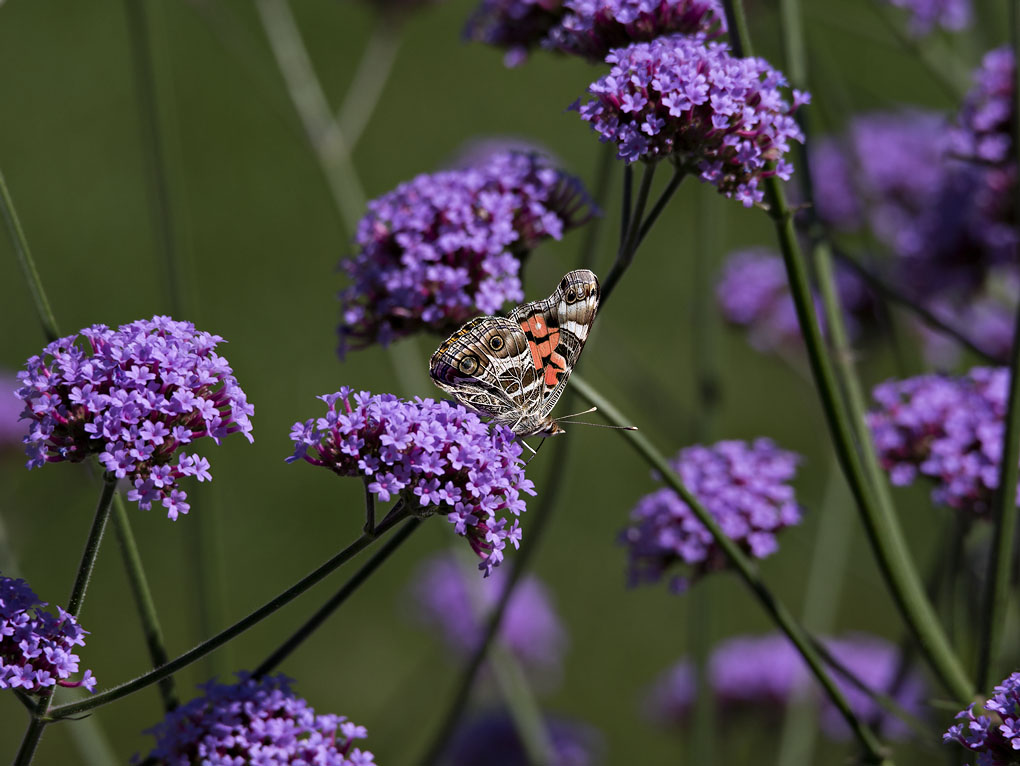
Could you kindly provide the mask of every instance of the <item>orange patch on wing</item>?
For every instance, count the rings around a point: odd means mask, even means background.
[[[558,384],[561,376],[566,370],[566,359],[562,356],[554,351],[549,357],[549,364],[545,370],[545,384],[548,386],[554,386]]]
[[[522,330],[533,335],[536,339],[541,339],[547,336],[549,332],[547,325],[541,315],[534,315],[520,325]]]
[[[529,339],[528,341],[530,350],[532,355],[532,359],[535,370],[540,371],[543,367],[543,357],[540,352],[538,344]]]

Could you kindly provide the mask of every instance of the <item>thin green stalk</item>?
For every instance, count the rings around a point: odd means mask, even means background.
[[[47,340],[52,341],[60,337],[56,319],[42,286],[38,272],[4,177],[0,170],[0,210],[6,223],[11,241],[21,269],[32,296],[34,306],[40,323]]]
[[[618,253],[622,251],[625,245],[629,233],[632,210],[633,182],[633,164],[625,164],[623,173],[622,184],[622,196],[621,219],[619,237]]]
[[[758,574],[757,567],[739,547],[719,526],[714,517],[687,489],[664,457],[640,431],[618,431],[639,454],[683,500],[706,528],[729,561],[770,617],[790,640],[802,656],[820,685],[849,726],[855,738],[863,750],[867,762],[891,766],[892,761],[888,758],[873,732],[858,719],[844,696],[825,668],[824,663],[803,628],[798,624],[784,604],[775,597]],[[597,407],[609,422],[618,425],[626,425],[632,422],[582,378],[575,373],[572,379],[574,390],[587,402]]]
[[[422,519],[413,518],[406,521],[366,563],[298,629],[253,671],[253,677],[258,679],[275,670],[339,608],[422,524]],[[365,530],[366,534],[373,535],[373,530]]]
[[[988,564],[978,665],[975,680],[978,690],[988,690],[990,674],[998,655],[1009,602],[1009,583],[1017,515],[1017,491],[1020,457],[1020,309],[1017,310],[1010,362],[1010,384],[1006,418],[1001,451],[998,490],[995,494],[993,510],[995,523],[991,555]],[[1018,117],[1017,98],[1020,93],[1020,78],[1014,66],[1013,77],[1013,103],[1012,146],[1013,160],[1020,168],[1020,121]],[[1015,0],[1010,3],[1010,38],[1015,61],[1020,55],[1020,11]],[[1020,195],[1014,190],[1016,212],[1020,212]]]
[[[641,224],[633,246],[635,250],[639,247],[675,193],[687,174],[686,170],[676,167],[673,176],[670,180],[646,218]]]
[[[968,704],[973,695],[972,686],[942,627],[926,594],[891,504],[884,476],[873,482],[878,470],[873,444],[863,419],[863,409],[852,394],[846,404],[841,398],[835,372],[819,328],[805,262],[795,234],[793,220],[780,179],[772,175],[765,179],[765,191],[787,273],[812,372],[840,463],[852,491],[880,567],[903,617],[916,637],[929,664],[961,706]],[[722,0],[737,18],[744,18],[741,0]],[[746,34],[746,25],[741,22],[731,27],[731,36]],[[750,56],[751,46],[745,35],[740,46]],[[835,323],[842,323],[842,317],[837,306],[832,316]]]
[[[275,60],[305,131],[307,139],[319,163],[347,232],[353,233],[365,207],[365,194],[361,188],[353,165],[347,140],[337,124],[306,49],[296,22],[287,0],[257,0],[256,7]]]
[[[690,739],[689,762],[693,764],[712,764],[716,762],[716,741],[718,734],[716,716],[716,700],[714,695],[705,691],[711,689],[709,667],[712,645],[712,628],[713,600],[709,591],[703,586],[694,589],[687,596],[689,607],[689,628],[688,633],[691,650],[690,654],[695,673],[695,688],[698,692],[693,703],[692,729]]]
[[[498,644],[491,648],[489,655],[490,663],[497,684],[519,737],[527,759],[528,766],[544,766],[553,763],[554,751],[553,744],[534,694],[517,660],[508,650]]]
[[[694,271],[690,301],[693,333],[691,338],[693,369],[696,390],[694,432],[694,442],[704,442],[710,440],[714,434],[722,387],[719,373],[717,333],[719,322],[712,298],[713,294],[712,254],[717,251],[717,241],[720,228],[719,220],[709,212],[724,210],[713,205],[718,201],[707,195],[698,195],[696,203],[698,207],[695,235]]]
[[[386,14],[379,13],[373,31],[367,42],[336,119],[340,131],[346,139],[348,148],[353,151],[378,103],[384,88],[389,79],[401,41],[400,26]]]
[[[369,546],[383,534],[406,517],[408,512],[398,504],[377,526],[374,535],[363,534],[346,548],[296,583],[236,623],[162,666],[127,682],[95,695],[88,699],[56,706],[49,711],[49,720],[57,720],[80,714],[122,698],[156,683],[195,662],[260,622],[302,594]]]
[[[116,494],[113,503],[113,515],[114,527],[124,563],[127,577],[141,622],[152,665],[156,669],[169,661],[163,634],[150,588],[122,497]],[[158,683],[165,713],[169,712],[179,705],[173,678],[168,676]]]
[[[554,451],[548,473],[553,479],[547,492],[540,497],[533,521],[528,528],[526,540],[514,559],[499,599],[488,618],[479,641],[463,668],[454,695],[438,729],[425,754],[418,762],[423,766],[431,766],[439,761],[466,707],[477,676],[486,656],[496,637],[513,592],[537,551],[556,509],[562,481],[558,477],[564,476],[564,468],[569,452],[569,440],[562,437],[553,447]]]
[[[116,481],[105,480],[68,601],[66,612],[76,619],[80,614],[89,581],[93,570],[110,512],[112,500],[116,490]],[[14,762],[14,766],[26,766],[31,763],[45,727],[56,686],[53,686],[40,695],[31,719]]]
[[[627,217],[627,225],[622,237],[622,242],[615,261],[602,286],[600,300],[601,305],[604,306],[609,297],[633,260],[646,204],[648,199],[657,164],[646,164],[644,168],[640,185],[633,209]]]

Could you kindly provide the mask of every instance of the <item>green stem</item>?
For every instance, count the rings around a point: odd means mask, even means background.
[[[378,103],[384,88],[389,79],[401,43],[400,29],[396,22],[386,14],[379,14],[371,36],[366,44],[343,103],[337,113],[336,122],[351,151],[356,146]]]
[[[507,648],[497,645],[493,646],[489,654],[491,668],[519,737],[529,766],[543,766],[554,762],[554,747],[536,699],[519,663]]]
[[[110,512],[111,502],[116,490],[116,481],[104,480],[102,491],[68,601],[67,612],[71,617],[77,618],[80,613],[89,581],[92,573]],[[31,719],[14,762],[14,766],[27,766],[31,763],[51,711],[50,705],[57,686],[52,686],[40,695]]]
[[[122,497],[116,494],[113,503],[113,521],[128,580],[140,619],[152,666],[157,668],[167,663],[169,659],[161,627],[149,585]],[[167,677],[158,682],[165,712],[169,712],[177,707],[179,703],[172,677]]]
[[[683,169],[676,167],[672,177],[646,218],[641,224],[633,246],[635,250],[639,247],[675,193],[687,174]]]
[[[160,681],[207,655],[280,609],[312,587],[373,543],[380,536],[407,516],[407,511],[398,505],[377,525],[375,534],[361,536],[346,548],[295,584],[233,625],[162,666],[133,679],[87,699],[54,707],[49,712],[49,720],[55,720],[77,715],[122,698]]]
[[[713,694],[703,691],[711,689],[710,670],[710,661],[712,646],[712,622],[713,605],[710,592],[703,587],[694,589],[688,596],[690,621],[688,634],[691,648],[691,658],[695,673],[695,689],[699,690],[693,704],[692,729],[690,737],[690,764],[712,764],[716,762],[715,744],[718,734],[716,716],[716,700]]]
[[[527,530],[527,543],[523,545],[514,560],[499,598],[484,627],[482,635],[463,669],[453,698],[427,752],[419,762],[423,766],[431,766],[440,760],[449,739],[453,734],[467,704],[476,679],[488,651],[495,640],[512,595],[536,552],[547,528],[555,513],[562,482],[558,477],[564,475],[564,467],[567,460],[570,440],[562,439],[553,446],[554,452],[548,473],[553,479],[547,492],[541,497],[532,523]]]
[[[298,27],[287,0],[257,0],[256,6],[273,54],[305,133],[329,187],[335,204],[347,232],[353,234],[365,206],[365,195],[359,184],[350,154],[348,142],[335,120],[300,34]]]
[[[627,225],[622,237],[622,242],[615,261],[602,286],[600,304],[604,306],[620,279],[629,267],[635,254],[645,208],[649,195],[657,164],[649,164],[644,166],[641,182],[633,209],[627,217]]]
[[[712,300],[713,292],[712,254],[716,252],[720,222],[710,211],[719,210],[721,216],[723,208],[713,206],[718,201],[706,195],[697,195],[697,220],[695,232],[697,250],[694,261],[693,289],[690,300],[693,332],[691,336],[693,370],[696,390],[694,432],[696,442],[712,441],[720,402],[721,388],[717,354],[718,316]]]
[[[991,671],[997,657],[1009,603],[1009,583],[1017,515],[1017,490],[1020,456],[1020,309],[1017,310],[1010,362],[1010,378],[1007,411],[1001,451],[998,489],[994,498],[994,528],[992,549],[988,564],[979,657],[975,681],[978,690],[987,690]],[[1018,68],[1014,67],[1013,76],[1012,152],[1014,161],[1020,168],[1020,111],[1017,106],[1017,98],[1020,93],[1020,79]],[[1015,62],[1020,60],[1020,11],[1015,0],[1009,3],[1010,15],[1010,38]],[[1020,194],[1014,189],[1016,212],[1020,212]]]
[[[405,522],[368,561],[328,600],[299,628],[278,648],[253,671],[253,677],[258,679],[273,671],[284,661],[348,599],[422,524],[421,519],[413,518]],[[366,534],[373,534],[372,530],[365,530]]]
[[[756,598],[771,618],[790,640],[801,655],[829,698],[847,723],[870,763],[891,765],[873,732],[857,718],[843,694],[825,669],[824,663],[805,632],[792,616],[786,606],[773,595],[759,575],[756,566],[734,541],[725,534],[712,515],[687,489],[663,456],[640,431],[620,430],[620,434],[681,498],[705,527]],[[575,373],[572,379],[574,388],[584,400],[598,408],[609,422],[618,425],[626,425],[632,422],[582,378]]]
[[[47,340],[52,341],[60,337],[57,323],[51,307],[42,286],[41,280],[16,211],[2,171],[0,171],[0,208],[7,227],[22,272],[30,291],[39,321]]]

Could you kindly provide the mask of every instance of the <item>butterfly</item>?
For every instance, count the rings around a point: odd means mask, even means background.
[[[598,309],[600,291],[597,276],[586,268],[566,273],[551,297],[517,306],[507,317],[483,316],[470,320],[439,346],[430,361],[430,375],[437,386],[468,407],[491,417],[492,422],[509,427],[519,436],[551,436],[565,431],[550,413],[565,389],[569,376],[583,348]]]

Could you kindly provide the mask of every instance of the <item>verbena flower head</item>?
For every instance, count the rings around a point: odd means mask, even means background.
[[[449,766],[526,766],[531,762],[520,740],[517,728],[507,713],[491,712],[471,718],[455,733],[442,761]],[[595,766],[604,762],[602,755],[604,748],[600,732],[587,725],[571,719],[547,716],[544,720],[552,751],[550,761],[543,761],[543,766]]]
[[[84,637],[87,633],[80,626],[75,618],[58,606],[56,617],[43,609],[47,603],[41,602],[25,581],[0,575],[0,689],[19,689],[30,694],[38,694],[55,685],[67,687],[83,687],[92,692],[97,682],[90,669],[86,670],[79,681],[69,681],[70,677],[78,673],[80,660],[72,648],[84,645]]]
[[[356,237],[357,255],[340,262],[353,283],[340,293],[342,317],[339,329],[339,354],[376,343],[385,344],[423,329],[446,333],[475,315],[496,313],[506,302],[524,300],[519,274],[522,259],[544,239],[559,239],[567,229],[585,222],[592,213],[580,182],[553,167],[542,155],[508,152],[490,156],[484,163],[470,168],[422,175],[369,203],[367,213],[359,223]]]
[[[810,677],[800,655],[785,636],[778,634],[767,634],[758,636],[738,636],[721,642],[712,653],[709,662],[709,680],[717,701],[725,708],[733,710],[757,709],[781,713],[784,706],[796,696],[803,693]]]
[[[483,0],[468,20],[463,37],[505,49],[504,63],[509,67],[517,66],[525,61],[529,52],[543,42],[549,32],[561,19],[564,13],[562,0]]]
[[[872,391],[878,407],[867,416],[880,462],[895,486],[910,485],[919,475],[934,482],[932,497],[935,502],[980,516],[987,516],[997,486],[1009,380],[1008,369],[978,367],[961,377],[927,375],[882,383]]]
[[[204,694],[168,713],[161,723],[145,731],[156,737],[156,745],[147,757],[167,766],[190,766],[194,764],[321,764],[325,766],[370,766],[375,763],[373,753],[356,748],[355,741],[367,737],[367,730],[340,715],[315,713],[305,700],[295,696],[286,677],[274,676],[256,680],[243,672],[235,684],[219,684],[212,680],[199,687]]]
[[[750,206],[764,199],[760,179],[773,174],[787,180],[793,168],[785,159],[791,141],[803,141],[803,134],[791,114],[810,97],[794,90],[792,107],[782,95],[787,80],[762,58],[735,58],[726,43],[705,41],[704,36],[672,35],[614,50],[605,58],[612,72],[589,86],[590,101],[575,104],[581,116],[599,135],[601,140],[617,143],[618,156],[629,163],[640,160],[650,162],[668,158],[684,171],[694,173],[726,195]]]
[[[992,697],[985,702],[985,709],[997,715],[998,720],[993,721],[991,717],[981,714],[975,715],[973,703],[955,717],[960,723],[951,726],[943,736],[944,743],[955,742],[978,754],[976,766],[1010,766],[1017,762],[1017,752],[1020,748],[1020,673],[1013,673],[996,686]]]
[[[218,444],[225,435],[238,432],[252,442],[250,416],[254,412],[225,359],[214,351],[223,338],[196,330],[193,324],[155,315],[151,320],[139,320],[113,330],[101,323],[48,344],[41,355],[31,357],[18,375],[22,386],[16,394],[24,403],[22,419],[29,421],[30,431],[24,439],[29,469],[60,461],[80,462],[95,453],[108,474],[132,483],[128,498],[146,510],[159,501],[172,519],[189,510],[186,492],[177,485],[180,478],[192,476],[200,481],[211,480],[208,459],[180,449],[206,436]]]
[[[594,63],[601,63],[614,48],[621,48],[633,43],[650,41],[663,36],[674,34],[717,36],[726,30],[725,17],[718,0],[565,0],[564,15],[558,24],[550,29],[544,46],[561,52],[580,56]]]
[[[459,405],[429,399],[401,400],[390,394],[374,395],[344,387],[337,393],[317,397],[327,404],[326,416],[295,423],[290,436],[297,448],[288,461],[302,460],[330,469],[340,476],[362,477],[369,491],[383,502],[398,498],[407,502],[412,512],[421,515],[444,513],[458,535],[465,536],[482,561],[478,566],[488,575],[502,560],[507,542],[517,548],[522,533],[517,518],[527,507],[520,493],[534,494],[534,484],[526,478],[520,457],[522,448],[509,428],[485,425],[476,414]]]
[[[661,724],[676,725],[686,723],[697,696],[697,682],[694,665],[686,658],[679,661],[662,673],[649,690],[645,703],[645,707],[652,718]]]
[[[749,341],[755,349],[765,352],[790,347],[802,347],[802,339],[795,306],[788,285],[786,270],[781,256],[768,248],[752,248],[734,252],[727,257],[721,277],[716,287],[716,297],[723,315],[729,323],[749,329]],[[841,305],[845,312],[844,320],[851,338],[858,336],[866,324],[874,318],[875,303],[871,293],[857,276],[844,269],[836,269],[836,285]],[[816,297],[816,315],[822,320],[820,299]]]
[[[439,554],[423,563],[414,577],[412,591],[418,613],[422,621],[439,632],[449,648],[459,655],[467,657],[479,644],[486,621],[502,595],[507,579],[502,570],[496,570],[493,577],[483,580],[469,576],[455,555]],[[534,576],[526,576],[515,587],[501,622],[498,637],[502,645],[511,652],[525,668],[539,672],[542,678],[559,675],[567,643],[566,633],[544,585]]]
[[[923,717],[926,709],[925,702],[928,692],[925,682],[915,668],[906,669],[901,666],[902,658],[900,649],[884,639],[864,633],[857,633],[837,638],[825,639],[825,646],[834,659],[870,690],[890,697],[905,711],[917,717]],[[911,731],[901,719],[884,711],[873,698],[836,671],[830,673],[855,714],[870,725],[883,739],[897,741],[907,739]],[[826,733],[833,739],[850,739],[851,733],[843,717],[826,696],[821,707],[821,724]]]
[[[775,533],[800,521],[801,514],[789,482],[794,476],[799,457],[794,453],[779,449],[770,439],[760,438],[753,442],[723,441],[709,447],[693,446],[681,450],[671,464],[686,487],[713,516],[725,533],[747,553],[756,558],[765,558],[779,549]],[[677,493],[667,487],[642,498],[630,514],[631,524],[620,537],[628,549],[629,578],[632,584],[659,581],[675,565],[683,565],[692,579],[727,566],[726,557],[711,535]],[[683,590],[689,584],[688,578],[676,576],[670,581],[675,590]]]
[[[909,14],[908,27],[912,35],[919,37],[927,35],[937,27],[949,31],[959,31],[968,27],[971,21],[972,10],[970,0],[887,0],[890,4],[903,9]]]

